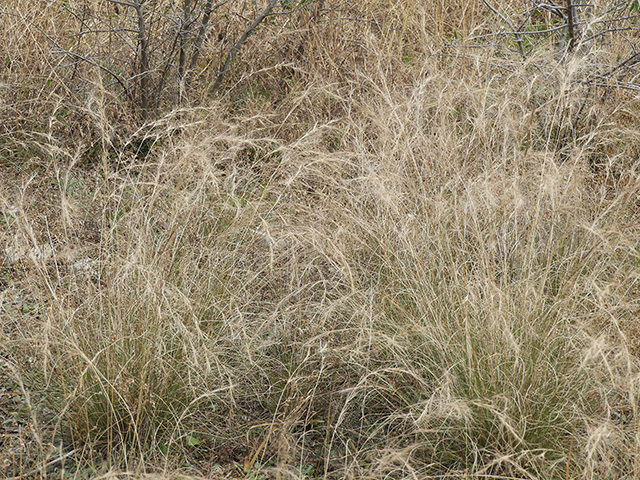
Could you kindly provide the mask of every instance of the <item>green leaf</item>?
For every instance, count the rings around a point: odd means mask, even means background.
[[[186,438],[186,442],[188,446],[197,446],[200,442],[196,437],[191,435],[187,435]]]

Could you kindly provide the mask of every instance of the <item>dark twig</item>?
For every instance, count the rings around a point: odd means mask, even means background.
[[[483,2],[486,6],[506,23],[509,28],[513,31],[515,30],[511,22],[486,0],[483,0]],[[515,35],[515,36],[518,47],[520,54],[525,57],[524,48],[522,44],[522,39],[519,33]]]
[[[238,50],[245,42],[248,37],[257,27],[271,12],[278,0],[270,0],[270,2],[262,13],[257,17],[255,19],[252,24],[248,26],[242,35],[229,51],[227,55],[226,59],[219,72],[213,86],[210,91],[210,95],[214,96],[222,82],[225,75],[228,71],[233,61]]]
[[[566,11],[567,33],[567,51],[570,52],[574,49],[575,43],[574,17],[574,9],[573,0],[566,0]]]
[[[208,0],[204,10],[203,18],[200,25],[194,46],[191,62],[189,67],[189,71],[192,71],[195,67],[198,61],[201,48],[203,42],[209,25],[211,13],[227,3],[230,0],[224,0],[212,6],[214,0]]]
[[[140,58],[139,62],[140,88],[140,103],[142,116],[142,120],[146,120],[150,106],[150,79],[148,74],[149,70],[148,42],[147,33],[147,29],[142,6],[145,0],[137,0],[133,7],[137,15],[139,51]]]

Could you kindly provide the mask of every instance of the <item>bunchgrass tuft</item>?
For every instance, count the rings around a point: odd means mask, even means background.
[[[0,161],[6,163],[0,194],[2,319],[0,352],[10,372],[0,378],[17,399],[1,409],[19,412],[5,424],[30,425],[7,446],[30,440],[32,449],[13,449],[1,459],[14,475],[48,478],[148,478],[355,478],[634,478],[640,475],[638,437],[640,206],[636,87],[623,62],[631,50],[612,26],[627,22],[620,8],[577,6],[582,35],[570,52],[553,16],[543,9],[530,12],[519,1],[502,2],[497,13],[481,2],[403,3],[325,1],[271,19],[247,39],[215,98],[209,97],[222,40],[208,39],[190,85],[166,87],[166,105],[144,114],[96,66],[79,60],[71,66],[51,44],[78,21],[74,2],[48,5],[42,12],[20,1],[0,16],[0,52],[8,59],[0,80],[8,92],[0,106]],[[226,4],[228,32],[242,31],[242,5]],[[109,56],[76,39],[88,55]],[[114,64],[126,57],[121,48],[111,53]]]

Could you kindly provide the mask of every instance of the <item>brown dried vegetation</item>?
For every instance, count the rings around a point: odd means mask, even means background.
[[[199,47],[197,38],[208,2],[18,1],[0,7],[0,251],[0,467],[11,478],[545,478],[635,478],[640,476],[639,428],[640,194],[638,111],[635,55],[637,2],[606,0],[573,7],[573,30],[568,30],[566,1],[555,10],[533,1],[384,1],[219,2]],[[149,33],[146,62],[142,60],[141,31]],[[239,47],[223,76],[219,74],[235,44]],[[247,29],[262,12],[272,13],[252,30]],[[138,5],[149,30],[139,30]]]

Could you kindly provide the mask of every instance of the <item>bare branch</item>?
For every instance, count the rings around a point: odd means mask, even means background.
[[[194,46],[194,48],[189,69],[191,72],[195,67],[198,60],[202,44],[204,40],[207,29],[208,30],[211,13],[227,3],[230,0],[224,0],[212,7],[213,0],[208,0],[205,8],[203,17]]]
[[[278,0],[270,0],[269,3],[265,9],[253,22],[244,32],[237,42],[232,47],[229,52],[223,65],[220,70],[215,82],[210,92],[211,96],[215,95],[223,79],[235,57],[236,53],[249,36],[257,27],[270,13]]]
[[[120,0],[107,0],[111,3],[117,4],[135,9],[140,5],[134,3],[122,1]]]
[[[483,0],[483,3],[498,16],[503,20],[512,31],[517,30],[513,26],[511,22],[486,0]],[[520,53],[523,57],[525,56],[521,38],[518,36],[516,36],[516,40]]]
[[[100,64],[91,58],[90,57],[86,57],[77,53],[64,48],[53,38],[41,28],[20,14],[20,19],[30,25],[37,30],[57,49],[53,53],[61,53],[71,57],[85,62],[96,67],[109,75],[116,80],[117,83],[122,87],[125,94],[131,101],[132,98],[131,94],[126,84],[126,81],[116,73],[110,69]]]
[[[570,52],[574,49],[575,43],[574,17],[574,9],[573,0],[566,0],[566,5],[565,9],[566,13],[567,33],[567,51]]]

